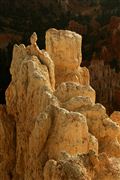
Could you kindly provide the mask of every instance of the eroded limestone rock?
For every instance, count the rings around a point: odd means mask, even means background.
[[[70,112],[64,109],[60,108],[57,109],[56,108],[54,112],[55,116],[55,122],[54,127],[48,140],[47,148],[49,159],[58,159],[60,152],[65,151],[72,155],[72,154],[76,154],[79,152],[83,153],[84,152],[88,152],[88,145],[89,141],[88,130],[86,119],[84,116],[79,113],[74,112]]]
[[[120,129],[119,125],[110,119],[106,113],[106,109],[100,104],[94,104],[96,105],[85,107],[84,107],[78,110],[80,113],[84,114],[87,120],[88,130],[89,128],[90,133],[94,135],[98,140],[99,146],[99,152],[105,152],[110,156],[120,157],[120,145],[117,139],[119,137],[120,133]]]
[[[91,151],[87,154],[80,154],[76,156],[69,156],[69,154],[65,154],[62,158],[57,160],[58,161],[52,160],[47,161],[47,162],[44,168],[44,179],[47,180],[64,180],[62,179],[69,180],[67,179],[72,180],[119,180],[120,176],[120,160],[116,158],[111,158],[109,159],[105,153],[103,153],[98,156],[92,151]]]
[[[62,102],[65,102],[69,100],[74,97],[78,96],[89,97],[92,102],[95,103],[95,97],[96,99],[95,92],[92,88],[91,86],[85,85],[81,85],[77,83],[73,82],[67,82],[65,83],[61,83],[59,87],[58,85],[58,87],[54,93],[57,98]]]
[[[116,122],[120,125],[120,111],[115,111],[110,115],[112,116],[110,116],[112,120]]]
[[[87,68],[81,68],[80,66],[82,59],[81,45],[82,43],[82,37],[74,32],[73,32],[66,30],[61,30],[51,29],[47,31],[46,36],[46,49],[49,54],[55,65],[55,70],[56,88],[60,83],[69,81],[76,82],[77,82],[84,85],[88,85],[89,83],[89,72]]]
[[[7,180],[77,180],[118,180],[120,177],[120,145],[117,139],[120,135],[120,128],[118,124],[110,119],[106,113],[106,109],[100,104],[95,103],[96,97],[95,92],[89,84],[89,74],[87,68],[80,68],[81,60],[81,36],[69,31],[51,29],[46,32],[46,50],[40,50],[36,43],[37,39],[36,33],[33,33],[30,39],[31,45],[26,47],[23,45],[15,45],[13,51],[13,57],[10,70],[12,78],[11,82],[6,92],[6,106],[0,106],[0,178]]]
[[[111,114],[110,118],[120,126],[120,111],[115,111]],[[119,144],[120,142],[120,136],[119,134],[118,138]]]
[[[36,119],[39,114],[43,111],[44,111],[47,106],[47,105],[52,104],[58,105],[59,104],[56,97],[52,94],[53,88],[53,84],[51,83],[50,76],[50,72],[48,69],[47,65],[42,64],[40,60],[41,60],[39,56],[37,54],[38,51],[34,49],[34,45],[37,49],[37,45],[33,42],[34,38],[31,41],[31,46],[27,47],[23,45],[18,46],[14,46],[13,54],[13,58],[10,71],[12,76],[12,80],[6,92],[6,98],[7,110],[8,114],[14,116],[16,123],[16,139],[17,143],[16,150],[16,177],[18,178],[29,179],[29,178],[30,177],[26,176],[28,170],[27,165],[28,167],[29,156],[28,152],[29,150],[28,145],[29,147],[29,137],[32,130],[34,128]],[[44,56],[44,59],[46,59],[46,56]],[[31,52],[29,51],[31,48]],[[43,58],[42,61],[44,61]]]

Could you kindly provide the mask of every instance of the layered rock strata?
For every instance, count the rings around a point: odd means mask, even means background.
[[[37,39],[36,32],[31,37],[31,45],[26,47],[22,44],[19,46],[15,44],[13,51],[13,57],[10,72],[12,76],[11,82],[6,92],[6,106],[0,106],[0,175],[1,179],[10,180],[74,180],[116,180],[120,179],[120,145],[117,138],[120,136],[120,126],[108,116],[105,109],[101,104],[95,103],[96,96],[94,90],[89,84],[89,73],[87,69],[80,67],[81,59],[81,36],[73,32],[53,29],[49,29],[46,34],[46,50],[40,50],[36,43]]]

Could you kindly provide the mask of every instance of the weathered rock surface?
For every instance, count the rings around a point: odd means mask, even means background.
[[[93,103],[95,103],[95,92],[92,88],[91,86],[87,85],[83,85],[73,82],[68,82],[64,83],[61,83],[59,87],[58,87],[54,93],[57,98],[62,102],[65,102],[69,100],[74,97],[78,96],[87,97],[91,100],[88,101],[91,101],[91,105]]]
[[[44,168],[44,179],[47,180],[64,180],[62,179],[69,180],[94,180],[119,180],[120,178],[120,159],[114,158],[108,159],[108,158],[105,153],[99,154],[99,156],[96,156],[93,151],[91,151],[87,154],[79,154],[75,156],[69,156],[69,154],[62,153],[62,157],[58,160],[57,161],[53,160],[48,160]]]
[[[46,49],[53,61],[55,65],[55,73],[56,85],[57,87],[60,83],[68,81],[76,82],[84,85],[88,85],[89,83],[89,73],[86,67],[82,68],[80,66],[82,59],[81,47],[82,41],[82,37],[74,32],[59,30],[59,31],[55,29],[50,29],[46,34]]]
[[[47,33],[46,38],[46,50],[40,50],[36,43],[37,39],[36,32],[30,37],[31,45],[25,47],[23,44],[19,46],[15,45],[13,51],[13,57],[10,72],[12,76],[11,82],[6,92],[6,107],[0,106],[0,178],[7,180],[64,180],[99,180],[112,180],[120,178],[120,145],[117,139],[120,135],[120,128],[118,124],[110,119],[106,113],[106,109],[100,104],[95,104],[95,92],[89,84],[89,75],[88,70],[80,67],[81,59],[81,36],[69,31],[58,31],[54,29],[50,29]],[[73,76],[71,74],[75,72]]]
[[[119,111],[115,111],[111,114],[110,118],[120,126],[120,112]],[[118,139],[120,143],[120,136],[118,136]]]
[[[11,69],[10,69],[12,77],[12,80],[6,92],[6,98],[7,110],[8,114],[12,115],[15,117],[16,123],[16,137],[17,141],[16,152],[16,171],[17,177],[30,179],[29,178],[26,172],[30,170],[27,168],[29,160],[29,152],[28,154],[29,148],[28,149],[29,143],[29,137],[33,128],[34,128],[35,122],[38,115],[45,110],[45,107],[50,104],[57,104],[56,98],[52,95],[53,83],[52,85],[51,78],[49,68],[51,68],[44,64],[46,64],[46,56],[40,52],[43,56],[42,61],[39,55],[39,50],[36,44],[35,45],[36,39],[36,35],[35,38],[35,42],[31,40],[31,45],[27,47],[23,45],[17,46],[16,44],[13,51],[13,60],[11,65]],[[31,38],[32,39],[35,34],[33,34]],[[47,55],[47,62],[49,61]],[[51,69],[52,71],[52,66]]]
[[[120,112],[118,111],[114,111],[110,116],[110,118],[114,121],[119,125],[120,125]]]

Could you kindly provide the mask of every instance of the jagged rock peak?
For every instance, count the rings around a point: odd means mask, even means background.
[[[69,180],[120,180],[120,145],[118,139],[120,136],[120,128],[118,124],[110,119],[106,113],[106,109],[101,104],[95,103],[95,92],[89,84],[89,73],[87,69],[88,68],[80,67],[81,59],[81,36],[73,32],[61,30],[49,29],[46,34],[46,50],[40,50],[37,44],[37,34],[33,33],[30,39],[31,45],[25,47],[23,44],[14,46],[13,55],[10,71],[12,79],[8,88],[6,91],[6,106],[0,106],[0,155],[1,159],[0,164],[0,178],[4,180]]]

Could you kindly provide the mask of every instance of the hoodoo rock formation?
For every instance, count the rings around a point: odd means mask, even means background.
[[[95,102],[96,100],[96,95],[94,90],[89,83],[89,73],[88,69],[84,67],[80,67],[82,57],[81,50],[81,44],[82,40],[81,36],[73,32],[53,29],[49,29],[46,34],[46,50],[40,50],[36,43],[37,39],[36,32],[30,37],[31,45],[25,47],[23,44],[14,46],[13,55],[10,71],[12,78],[9,86],[6,91],[6,105],[0,105],[0,179],[3,180],[120,180],[120,146],[119,142],[120,132],[120,127],[116,122],[120,121],[120,120],[114,120],[114,115],[111,115],[111,118],[107,116],[106,109],[100,104]],[[120,116],[115,116],[119,118]]]
[[[53,61],[55,65],[55,74],[56,86],[63,82],[71,81],[79,83],[83,85],[88,85],[89,83],[89,73],[86,67],[82,68],[80,66],[82,58],[81,48],[82,38],[81,36],[73,32],[69,33],[66,29],[66,31],[58,31],[54,29],[50,29],[46,34],[46,49]]]

